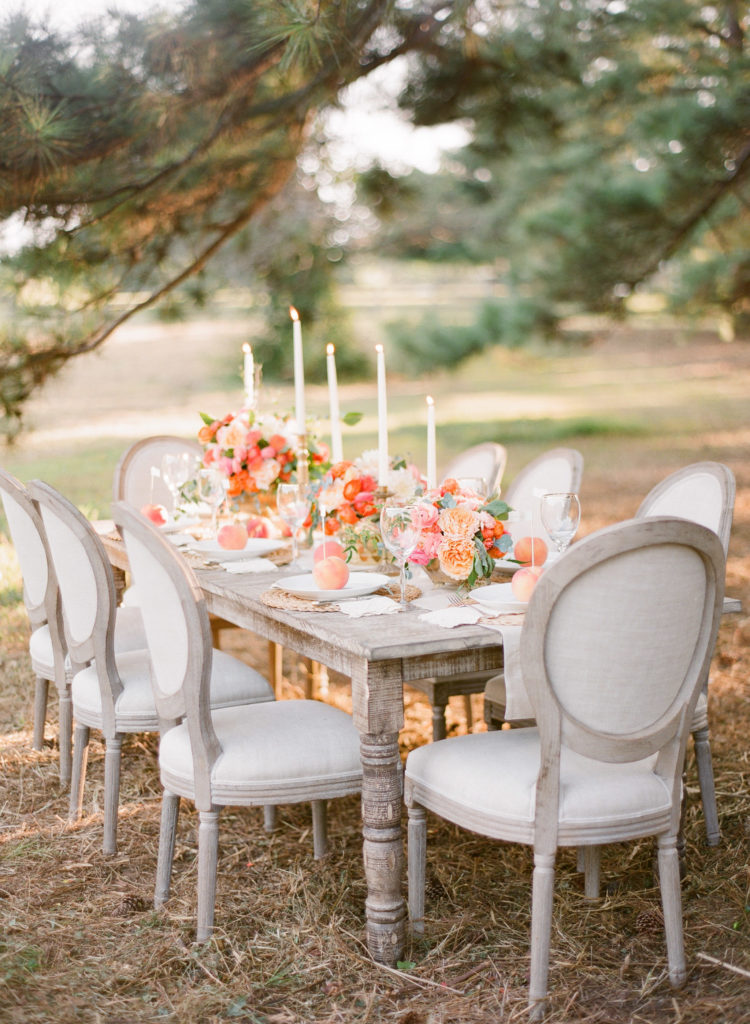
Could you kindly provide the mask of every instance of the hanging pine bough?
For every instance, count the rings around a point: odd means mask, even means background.
[[[198,275],[225,244],[260,215],[292,176],[315,113],[334,102],[344,86],[403,52],[426,44],[442,25],[430,14],[384,0],[322,0],[318,3],[232,0],[194,0],[178,19],[112,17],[78,31],[75,40],[16,16],[0,25],[0,139],[0,216],[5,218],[0,282],[5,309],[0,328],[0,429],[10,435],[19,427],[22,405],[32,391],[73,356],[98,348],[117,326]]]

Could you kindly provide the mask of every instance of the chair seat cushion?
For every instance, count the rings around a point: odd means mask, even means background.
[[[115,634],[115,648],[117,652],[143,649],[146,645],[146,640],[141,611],[138,607],[117,608]],[[31,634],[29,645],[33,668],[36,674],[50,680],[54,679],[54,661],[52,641],[49,627],[46,623]],[[66,667],[69,667],[69,659],[66,659]]]
[[[213,767],[211,775],[211,799],[218,804],[250,804],[332,798],[359,791],[362,776],[358,734],[349,715],[337,708],[313,700],[291,700],[212,712],[212,720],[222,751]],[[195,798],[193,758],[187,725],[183,723],[162,736],[159,754],[162,781],[166,789],[178,795]]]
[[[115,657],[123,689],[115,705],[118,727],[122,731],[155,731],[159,726],[151,684],[151,661],[147,650],[123,652]],[[211,685],[211,706],[217,708],[234,708],[242,705],[274,700],[273,691],[264,677],[254,669],[225,652],[213,650]],[[96,667],[92,664],[76,674],[72,682],[72,695],[74,716],[79,723],[95,727],[101,726],[101,696]]]
[[[533,843],[536,785],[540,762],[540,742],[537,727],[466,735],[433,743],[410,752],[406,765],[406,804],[417,803],[462,826],[491,837]],[[560,844],[577,843],[587,836],[598,836],[602,842],[649,834],[667,822],[671,804],[669,788],[652,770],[654,757],[629,764],[608,764],[591,760],[563,747],[561,759],[560,790]]]

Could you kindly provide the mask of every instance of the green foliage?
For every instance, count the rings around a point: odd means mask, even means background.
[[[498,341],[509,331],[513,344],[526,333],[547,337],[557,318],[574,309],[624,315],[632,291],[648,283],[672,292],[675,308],[696,313],[720,306],[740,323],[750,310],[750,146],[747,141],[747,112],[750,107],[750,66],[745,39],[749,24],[747,8],[728,2],[710,6],[696,0],[634,0],[610,6],[583,0],[551,4],[521,1],[468,9],[465,30],[450,37],[440,51],[415,64],[400,104],[421,125],[457,120],[472,123],[472,140],[437,177],[413,174],[390,183],[380,167],[361,181],[362,194],[372,199],[383,226],[377,249],[433,259],[458,258],[495,263],[510,298],[498,330]],[[427,324],[430,340],[450,366],[462,349],[468,354],[481,349],[486,340],[477,324],[448,338]],[[419,353],[421,340],[405,347]]]

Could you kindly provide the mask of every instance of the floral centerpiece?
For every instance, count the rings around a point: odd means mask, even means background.
[[[279,482],[289,482],[297,469],[297,439],[295,422],[291,417],[272,414],[260,414],[247,408],[237,413],[230,413],[222,419],[215,419],[201,412],[203,424],[197,438],[204,447],[203,465],[217,468],[228,480],[227,494],[231,498],[275,492]],[[307,437],[309,478],[320,479],[328,464],[328,448],[308,433]]]
[[[327,536],[335,535],[344,549],[347,561],[377,561],[382,555],[379,526],[380,506],[376,497],[378,487],[377,472],[378,454],[375,450],[365,452],[353,461],[343,461],[333,464],[324,475],[313,505],[312,526],[321,526]],[[406,501],[421,490],[421,478],[417,469],[398,457],[391,460],[386,484],[389,494]]]
[[[420,538],[416,548],[409,558],[411,564],[424,566],[431,574],[439,573],[450,581],[472,586],[479,580],[489,580],[494,568],[494,560],[512,547],[512,538],[504,525],[511,508],[498,497],[485,500],[474,491],[461,488],[455,479],[447,479],[435,490],[427,492],[421,501],[415,503],[412,513],[412,521],[420,528]]]

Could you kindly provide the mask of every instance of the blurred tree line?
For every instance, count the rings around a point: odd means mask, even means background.
[[[361,356],[347,341],[341,315],[332,316],[334,274],[347,252],[345,222],[362,203],[374,212],[378,230],[356,243],[393,256],[494,263],[504,284],[505,297],[480,309],[476,323],[460,330],[435,322],[425,330],[401,329],[399,343],[413,366],[450,364],[485,346],[551,336],[564,313],[582,309],[622,315],[631,291],[656,277],[678,311],[722,307],[744,331],[750,314],[750,265],[748,219],[750,134],[746,6],[734,0],[709,5],[684,0],[458,0],[189,0],[179,15],[107,16],[64,35],[13,12],[0,21],[0,312],[0,428],[12,435],[28,395],[71,357],[98,347],[128,317],[151,306],[173,313],[206,305],[223,284],[250,287],[267,319],[267,335],[253,341],[267,374],[289,374],[288,306],[297,305],[308,331],[336,342],[342,373],[361,370]],[[379,165],[359,176],[349,213],[321,200],[320,171],[326,162],[319,115],[337,104],[348,84],[405,55],[410,67],[399,105],[418,126],[457,121],[470,129],[471,143],[447,159],[440,174],[395,176]],[[353,181],[338,184],[351,196]]]

